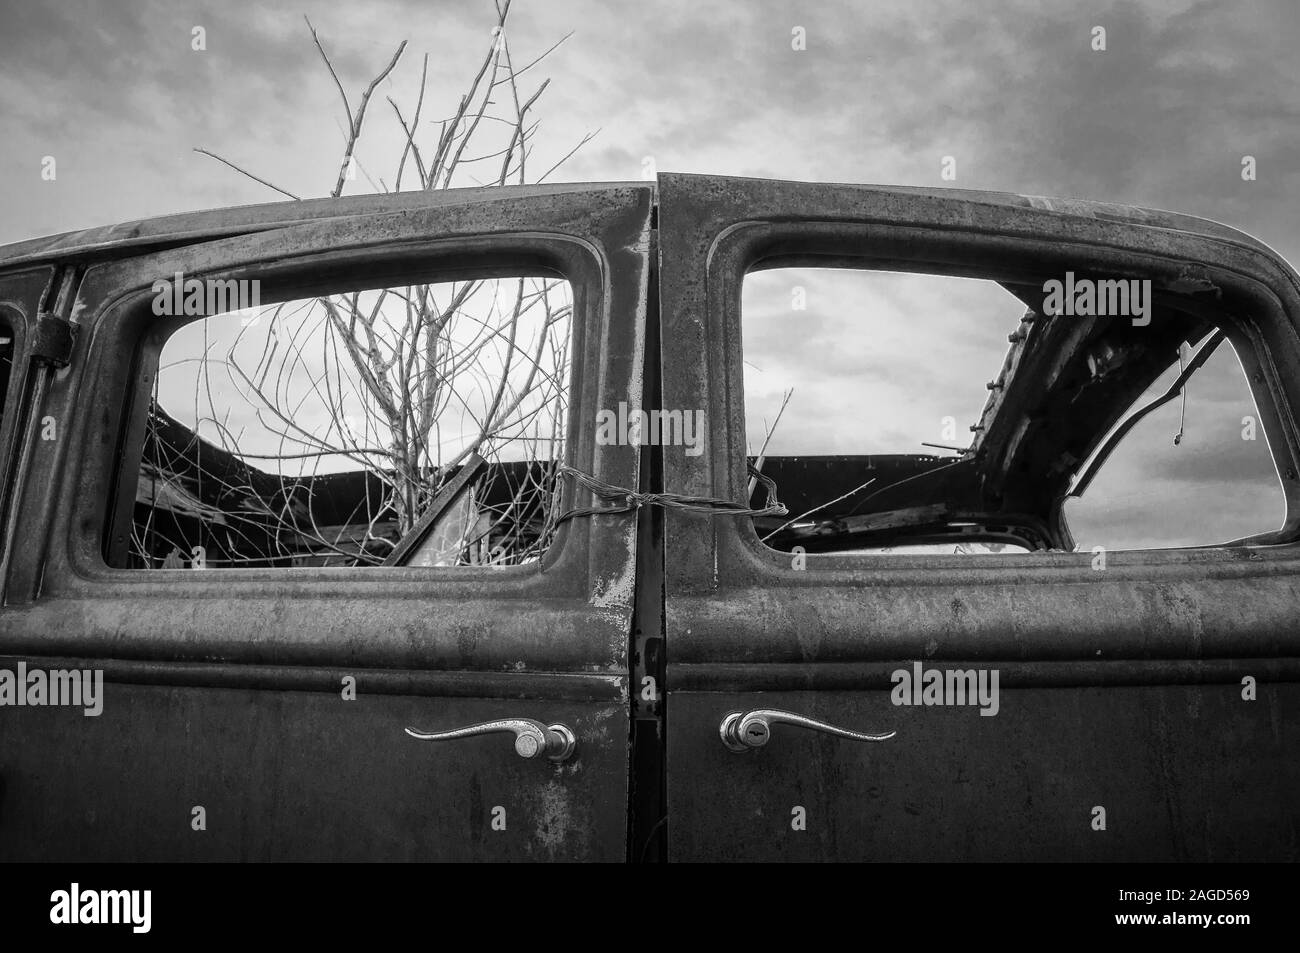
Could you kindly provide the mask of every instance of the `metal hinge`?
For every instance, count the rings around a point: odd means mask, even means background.
[[[44,312],[38,315],[32,337],[31,354],[34,359],[42,361],[56,368],[66,367],[70,363],[73,347],[76,328],[72,323],[54,313]]]

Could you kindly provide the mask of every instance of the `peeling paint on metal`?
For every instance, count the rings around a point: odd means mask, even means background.
[[[549,853],[558,853],[564,848],[571,829],[577,832],[581,829],[571,824],[569,794],[564,782],[553,780],[537,788],[537,818],[533,836],[536,843]]]

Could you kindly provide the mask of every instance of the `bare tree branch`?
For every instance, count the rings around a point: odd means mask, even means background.
[[[164,363],[170,374],[199,367],[193,398],[194,435],[184,453],[197,459],[200,485],[225,524],[200,528],[199,537],[222,551],[212,564],[251,565],[273,560],[335,565],[378,565],[469,454],[526,462],[511,469],[494,464],[474,486],[462,560],[512,564],[539,558],[554,531],[559,490],[555,460],[562,459],[567,422],[572,312],[563,281],[528,276],[326,294],[277,305],[258,316],[265,324],[239,329],[223,357],[205,325],[202,354]],[[473,180],[474,163],[491,162],[487,185],[527,183],[546,77],[525,97],[518,80],[568,40],[569,33],[517,70],[505,31],[511,0],[496,0],[491,43],[453,102],[455,108],[425,137],[429,55],[425,53],[413,111],[406,111],[398,94],[386,96],[402,138],[400,153],[394,150],[395,190],[406,188],[406,165],[412,160],[422,190],[449,188]],[[313,23],[303,17],[338,92],[348,122],[339,124],[344,154],[331,195],[341,196],[359,147],[369,103],[378,86],[393,76],[407,45],[405,40],[353,105]],[[153,503],[130,537],[140,562],[179,566],[194,541],[192,529],[167,523]],[[365,476],[365,494],[339,511],[318,506],[318,479],[337,470],[337,461],[349,461]],[[268,495],[266,474],[210,473],[199,427],[239,460],[272,462],[277,492]],[[187,492],[184,475],[160,459],[151,471],[152,495]],[[285,196],[295,196],[206,150],[196,149]],[[596,134],[589,133],[538,181],[542,181]],[[212,372],[224,374],[227,390],[213,386]],[[214,331],[227,316],[210,317]]]
[[[261,178],[247,171],[218,155],[200,147],[196,147],[191,151],[211,157],[259,183],[285,195],[292,199],[301,201],[300,197]]]

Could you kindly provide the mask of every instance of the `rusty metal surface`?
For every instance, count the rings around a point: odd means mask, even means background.
[[[286,666],[225,663],[197,663],[46,656],[28,656],[24,658],[0,657],[0,670],[11,669],[24,660],[29,669],[39,665],[52,669],[71,670],[99,669],[107,685],[156,685],[202,688],[227,688],[338,693],[345,677],[353,677],[360,692],[418,697],[487,697],[522,700],[544,699],[610,702],[626,699],[627,687],[624,675],[454,670],[383,669],[355,667]]]
[[[38,262],[68,263],[110,259],[165,248],[179,247],[328,219],[345,219],[406,210],[416,211],[474,203],[482,204],[533,197],[558,196],[598,197],[601,193],[646,186],[635,181],[448,189],[288,201],[188,212],[81,230],[0,245],[0,270]]]
[[[7,709],[0,716],[0,859],[643,859],[849,859],[1295,859],[1299,856],[1300,546],[1111,555],[1100,577],[1082,554],[814,559],[803,572],[760,542],[748,519],[653,511],[568,520],[541,566],[145,573],[108,567],[101,538],[126,406],[150,387],[133,363],[154,279],[178,272],[217,279],[256,272],[271,303],[329,281],[347,286],[434,273],[557,273],[573,284],[576,332],[568,462],[613,485],[741,501],[746,487],[738,290],[746,266],[874,262],[899,270],[957,269],[1023,285],[1025,273],[1079,262],[1152,277],[1169,296],[1216,287],[1260,356],[1243,355],[1289,500],[1288,532],[1300,526],[1300,440],[1291,408],[1300,406],[1300,278],[1263,244],[1228,227],[1173,213],[1007,194],[662,175],[657,188],[642,183],[473,190],[290,203],[190,214],[42,239],[0,249],[0,306],[33,321],[56,263],[79,289],[48,309],[76,324],[71,366],[53,371],[24,412],[66,421],[60,440],[33,442],[11,514],[20,545],[5,554],[0,663],[105,669],[105,713],[88,719],[75,709]],[[965,708],[900,708],[889,704],[890,672],[914,660],[1002,668],[1005,692],[997,718]],[[570,724],[579,735],[578,759],[560,766],[521,761],[498,736],[425,747],[401,732],[408,723],[441,730],[509,716]],[[592,420],[617,403],[707,411],[707,452],[596,445]],[[724,714],[761,707],[787,710],[855,730],[898,730],[898,736],[871,747],[778,726],[764,750],[735,756],[718,739]],[[1108,804],[1114,837],[1098,838],[1088,825],[1091,804]],[[1239,679],[1260,679],[1259,701],[1242,704]],[[208,831],[191,830],[190,806],[207,808]],[[339,684],[356,676],[357,701],[343,701]],[[807,830],[790,829],[793,806],[806,809]],[[506,829],[491,828],[492,808],[506,808]],[[6,448],[23,424],[6,414]],[[564,508],[592,502],[570,489]]]
[[[175,271],[204,276],[248,267],[263,279],[263,301],[290,297],[311,280],[339,281],[380,261],[386,269],[461,267],[472,252],[506,263],[523,259],[564,271],[574,286],[577,322],[571,423],[573,464],[620,485],[636,484],[639,462],[634,448],[596,445],[591,429],[576,424],[595,418],[596,408],[639,397],[640,374],[632,369],[635,341],[642,332],[650,190],[644,187],[586,194],[561,194],[315,223],[89,268],[73,312],[81,328],[73,367],[59,374],[44,411],[69,422],[66,440],[38,444],[32,468],[39,475],[22,507],[26,544],[10,574],[10,603],[0,618],[0,651],[179,660],[514,670],[625,672],[635,558],[635,517],[613,516],[566,525],[542,565],[502,570],[485,567],[371,570],[226,570],[168,578],[105,566],[99,536],[102,507],[116,474],[114,435],[120,432],[123,397],[134,384],[131,356],[138,336],[153,318],[146,306],[152,280]],[[231,585],[242,592],[237,604],[227,599]],[[257,636],[272,625],[276,638]]]
[[[1027,208],[1006,207],[928,192],[913,195],[863,188],[693,176],[662,176],[660,182],[661,262],[674,262],[661,279],[664,338],[676,351],[664,361],[665,406],[709,407],[709,452],[690,459],[680,447],[666,447],[663,456],[678,478],[669,491],[741,499],[745,483],[739,297],[742,274],[752,263],[863,263],[896,270],[952,269],[1023,283],[1026,269],[1063,270],[1084,261],[1125,274],[1142,273],[1173,289],[1190,273],[1209,274],[1224,293],[1223,308],[1258,315],[1247,335],[1268,347],[1271,363],[1261,369],[1260,395],[1284,410],[1273,450],[1293,509],[1300,493],[1300,443],[1288,408],[1300,405],[1300,375],[1294,315],[1280,309],[1283,297],[1293,305],[1300,293],[1300,282],[1287,264],[1242,239],[1195,233]],[[674,514],[670,526],[693,564],[677,564],[676,579],[687,589],[710,590],[716,582],[715,566],[730,560],[715,549],[710,520]],[[735,559],[755,565],[761,551],[752,532],[733,537],[723,533],[718,539],[743,539]]]
[[[945,261],[1006,269],[1014,252],[1042,266],[1081,260],[1111,262],[1129,270],[1142,265],[1175,282],[1191,263],[1215,273],[1222,288],[1257,306],[1253,338],[1268,346],[1265,391],[1281,410],[1275,450],[1290,502],[1296,502],[1297,434],[1288,408],[1300,404],[1300,365],[1295,328],[1296,278],[1290,267],[1245,245],[1183,233],[1026,209],[1008,209],[922,194],[907,199],[869,189],[688,176],[664,176],[660,182],[661,259],[675,262],[661,280],[665,340],[674,352],[664,360],[665,406],[708,407],[710,451],[690,458],[678,447],[664,447],[669,491],[740,499],[746,480],[739,322],[739,283],[751,260],[784,260],[813,248],[875,259],[877,266],[939,267]],[[793,572],[789,558],[762,547],[748,523],[672,513],[669,517],[670,585],[678,607],[697,594],[714,613],[735,620],[736,628],[769,626],[762,606],[782,590],[798,588],[803,609],[848,640],[872,622],[861,616],[860,586],[886,586],[879,609],[891,612],[890,626],[931,604],[917,628],[960,638],[989,612],[1016,613],[1014,617],[998,616],[1007,632],[1023,633],[1028,624],[1052,640],[1066,622],[1097,607],[1078,600],[1110,599],[1118,620],[1137,612],[1143,624],[1216,610],[1197,595],[1204,582],[1251,580],[1255,605],[1279,655],[1300,645],[1282,631],[1295,595],[1298,547],[1281,547],[1252,554],[1206,551],[1119,555],[1100,579],[1086,559],[1072,554],[983,557],[896,557],[883,564],[839,556],[816,561],[818,572]],[[937,588],[963,583],[940,607],[934,604]],[[770,625],[795,646],[788,618]],[[692,661],[690,646],[674,651],[675,660]],[[1103,592],[1083,596],[1082,583]]]
[[[53,308],[63,307],[71,280],[66,268],[37,268],[9,273],[0,280],[0,310],[14,337],[10,370],[6,385],[5,412],[0,430],[0,534],[0,604],[7,602],[8,579],[19,544],[19,508],[25,486],[31,475],[30,461],[40,419],[36,411],[41,406],[54,369],[37,347],[42,314]]]
[[[1246,705],[1232,685],[1004,689],[998,716],[985,718],[972,709],[894,707],[886,690],[825,691],[752,694],[674,692],[668,767],[673,861],[989,861],[1294,862],[1300,859],[1300,683],[1262,686],[1258,702]],[[747,709],[760,697],[761,703],[864,730],[898,732],[884,743],[863,744],[778,726],[765,748],[738,756],[724,748],[716,727],[726,712]],[[1106,808],[1106,831],[1091,829],[1093,807]],[[791,829],[794,808],[804,808],[805,830]]]
[[[0,804],[0,861],[185,861],[624,860],[626,732],[626,702],[520,701],[501,698],[405,697],[359,691],[355,701],[342,701],[338,693],[106,684],[103,714],[89,719],[76,709],[9,709],[0,718],[3,794]],[[405,735],[405,724],[460,725],[510,715],[565,722],[580,736],[576,758],[560,766],[522,760],[502,737],[468,739],[434,747]],[[206,812],[206,830],[191,828],[196,805]],[[504,829],[493,829],[494,808],[504,808]]]
[[[666,513],[669,851],[675,859],[1156,859],[1294,858],[1300,785],[1295,766],[1296,681],[1300,676],[1300,546],[1110,554],[1105,573],[1092,571],[1090,552],[983,556],[818,556],[798,570],[788,555],[763,546],[749,521]],[[1300,406],[1300,285],[1293,270],[1261,244],[1230,229],[1182,216],[980,194],[669,175],[659,177],[663,406],[707,409],[708,451],[694,458],[675,446],[663,448],[666,491],[742,500],[746,482],[739,286],[748,267],[835,266],[982,276],[1010,284],[1084,263],[1101,271],[1149,277],[1171,296],[1215,286],[1241,337],[1261,352],[1245,359],[1283,480],[1293,530],[1297,511],[1297,432],[1291,408]],[[917,660],[1006,666],[1015,674],[998,717],[980,718],[972,710],[892,708],[881,674]],[[843,740],[793,734],[746,762],[717,741],[723,714],[776,706],[854,729],[899,729],[899,736],[863,752]],[[1145,829],[1120,841],[1087,841],[1091,790],[1100,790]],[[1243,703],[1227,675],[1245,672],[1253,659],[1270,680],[1268,702]],[[791,804],[809,808],[808,832],[790,830]],[[881,718],[902,711],[910,716],[897,726]],[[1255,770],[1265,783],[1248,787]]]
[[[1258,658],[1242,657],[1227,659],[1115,659],[1104,661],[975,659],[945,658],[944,668],[967,670],[983,666],[998,669],[1001,687],[1026,688],[1121,687],[1167,685],[1212,685],[1241,687],[1244,675],[1269,683],[1300,682],[1300,658]],[[893,686],[892,674],[909,664],[897,659],[889,661],[837,662],[739,662],[685,663],[673,665],[673,690],[688,692],[758,692],[888,690]]]
[[[636,448],[597,446],[589,426],[598,408],[640,399],[653,189],[615,185],[467,191],[231,210],[90,233],[8,249],[11,261],[76,258],[89,264],[75,296],[59,310],[78,327],[71,365],[52,374],[44,401],[29,412],[61,420],[60,439],[33,444],[25,493],[14,505],[20,541],[7,568],[8,602],[0,614],[0,654],[32,665],[102,667],[109,676],[103,715],[48,708],[6,709],[0,719],[4,790],[0,811],[0,849],[6,859],[625,859],[629,758],[628,644],[632,627],[637,535],[635,515],[614,515],[568,524],[540,565],[517,567],[232,570],[139,572],[108,567],[101,532],[118,471],[118,440],[132,398],[151,389],[135,370],[135,348],[158,320],[149,309],[151,282],[179,271],[202,278],[252,274],[262,280],[264,304],[323,285],[353,287],[420,275],[535,273],[563,275],[574,289],[575,330],[568,462],[618,485],[637,485],[640,462]],[[578,758],[560,767],[523,762],[501,738],[467,739],[432,750],[403,734],[405,724],[449,728],[506,716],[568,723],[578,732]],[[210,827],[202,835],[189,828],[190,803],[207,807]],[[356,701],[340,696],[347,675],[357,678]],[[493,807],[506,808],[506,829],[491,828]]]
[[[0,319],[13,338],[12,359],[3,399],[6,412],[0,420],[0,479],[4,480],[0,494],[0,525],[5,529],[5,552],[7,558],[10,523],[9,515],[14,477],[13,470],[19,447],[24,405],[30,398],[28,391],[28,370],[33,360],[31,341],[43,298],[53,291],[55,271],[53,267],[38,267],[12,272],[0,278]],[[0,580],[5,575],[0,564]]]

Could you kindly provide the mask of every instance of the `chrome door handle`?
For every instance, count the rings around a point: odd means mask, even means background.
[[[720,725],[720,733],[723,744],[731,751],[741,753],[764,746],[770,739],[771,726],[775,724],[788,724],[810,729],[857,741],[876,742],[887,740],[895,735],[894,731],[876,734],[855,732],[788,711],[768,709],[757,709],[747,712],[732,712],[725,716]]]
[[[570,728],[563,724],[555,724],[548,726],[537,720],[524,718],[510,718],[497,720],[441,732],[421,732],[409,727],[405,729],[407,734],[419,740],[443,741],[497,733],[513,733],[515,751],[521,758],[534,759],[543,756],[554,763],[564,762],[572,757],[576,748],[576,737]]]

